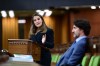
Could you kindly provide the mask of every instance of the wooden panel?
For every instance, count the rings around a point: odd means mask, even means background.
[[[13,54],[31,54],[32,46],[31,48],[32,43],[30,42],[28,41],[30,40],[24,39],[8,39],[9,44],[8,45],[8,51]]]
[[[33,44],[32,45],[32,41],[27,39],[8,39],[9,44],[8,47],[8,51],[13,54],[29,54],[33,56],[34,60],[35,61],[39,61],[41,56],[41,49],[39,45],[35,43]]]
[[[32,43],[32,55],[34,59],[34,61],[40,61],[41,55],[41,48],[38,44],[34,43],[33,45]]]
[[[54,39],[55,41],[54,40],[55,45],[58,44],[56,45],[60,44],[64,44],[67,43],[69,39],[68,34],[68,18],[67,20],[68,15],[59,15],[61,16],[56,16],[44,17],[44,19],[46,23],[47,26],[53,29],[54,33]]]
[[[73,22],[75,19],[80,19],[78,18],[82,19],[86,19],[89,20],[92,28],[91,29],[90,35],[88,36],[100,36],[100,31],[98,31],[98,28],[100,28],[100,9],[90,10],[92,9],[79,9],[77,13],[73,12],[72,11],[70,17],[71,15],[70,19],[71,19],[70,25],[71,27],[69,28],[72,28]],[[73,39],[72,32],[70,30],[71,37],[70,35],[72,41]]]
[[[26,44],[9,44],[8,49],[9,47],[8,51],[13,54],[28,54],[28,50],[26,49],[28,49],[28,45]]]
[[[61,35],[61,40],[62,44],[66,44],[67,43],[69,39],[68,34],[68,19],[65,19],[69,17],[68,16],[67,14],[66,17],[65,15],[62,22],[62,26],[61,29],[62,27],[61,32],[62,32]]]
[[[68,19],[65,19],[69,16],[68,15],[64,16],[66,15],[59,15],[61,16],[56,16],[44,17],[45,22],[47,26],[53,29],[54,33],[54,42],[55,46],[57,44],[62,44],[68,42],[68,38],[69,40],[68,35],[68,28],[67,24],[68,26],[67,22],[68,24]],[[29,31],[31,23],[31,18],[26,18],[27,23],[26,21],[25,26],[25,30],[24,28],[25,33],[25,35],[24,33],[26,40],[28,37]]]
[[[30,18],[26,18],[26,23],[24,25],[24,39],[28,39],[29,37],[29,32],[31,24],[31,18],[29,17]]]
[[[2,18],[0,18],[0,50],[2,50],[2,33],[3,35],[2,30]]]
[[[8,39],[12,38],[11,39],[15,38],[13,39],[18,38],[18,22],[16,18],[3,18],[2,21],[2,29],[3,35],[2,36],[3,42],[2,40],[3,46],[2,44],[3,48],[4,49],[8,49]]]

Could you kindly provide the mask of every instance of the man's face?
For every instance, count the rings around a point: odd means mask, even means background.
[[[73,32],[73,37],[76,38],[80,37],[82,32],[82,30],[77,27],[78,26],[73,25],[72,34]]]

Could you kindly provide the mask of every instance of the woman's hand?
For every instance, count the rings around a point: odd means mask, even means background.
[[[42,36],[42,43],[44,44],[46,40],[46,34]]]

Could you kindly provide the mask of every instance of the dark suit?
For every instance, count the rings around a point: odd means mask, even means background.
[[[45,48],[53,48],[54,46],[54,34],[52,29],[48,28],[46,33],[44,33],[39,32],[35,35],[32,35],[30,39],[34,42],[38,42],[36,43],[42,46],[41,49],[41,58],[39,62],[38,63],[44,66],[50,66],[51,62],[51,54],[49,50]],[[46,41],[43,45],[42,42],[42,36],[45,34],[46,34]]]
[[[73,43],[71,47],[64,53],[59,61],[56,66],[77,66],[81,63],[82,59],[85,54],[87,47],[88,42],[87,41],[87,37],[85,35],[84,38],[79,39],[81,40],[76,41],[76,43]]]

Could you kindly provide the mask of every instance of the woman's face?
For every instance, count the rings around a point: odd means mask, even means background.
[[[41,18],[39,17],[41,16],[34,16],[33,19],[34,25],[37,27],[41,27],[42,26],[42,22],[43,22]]]

